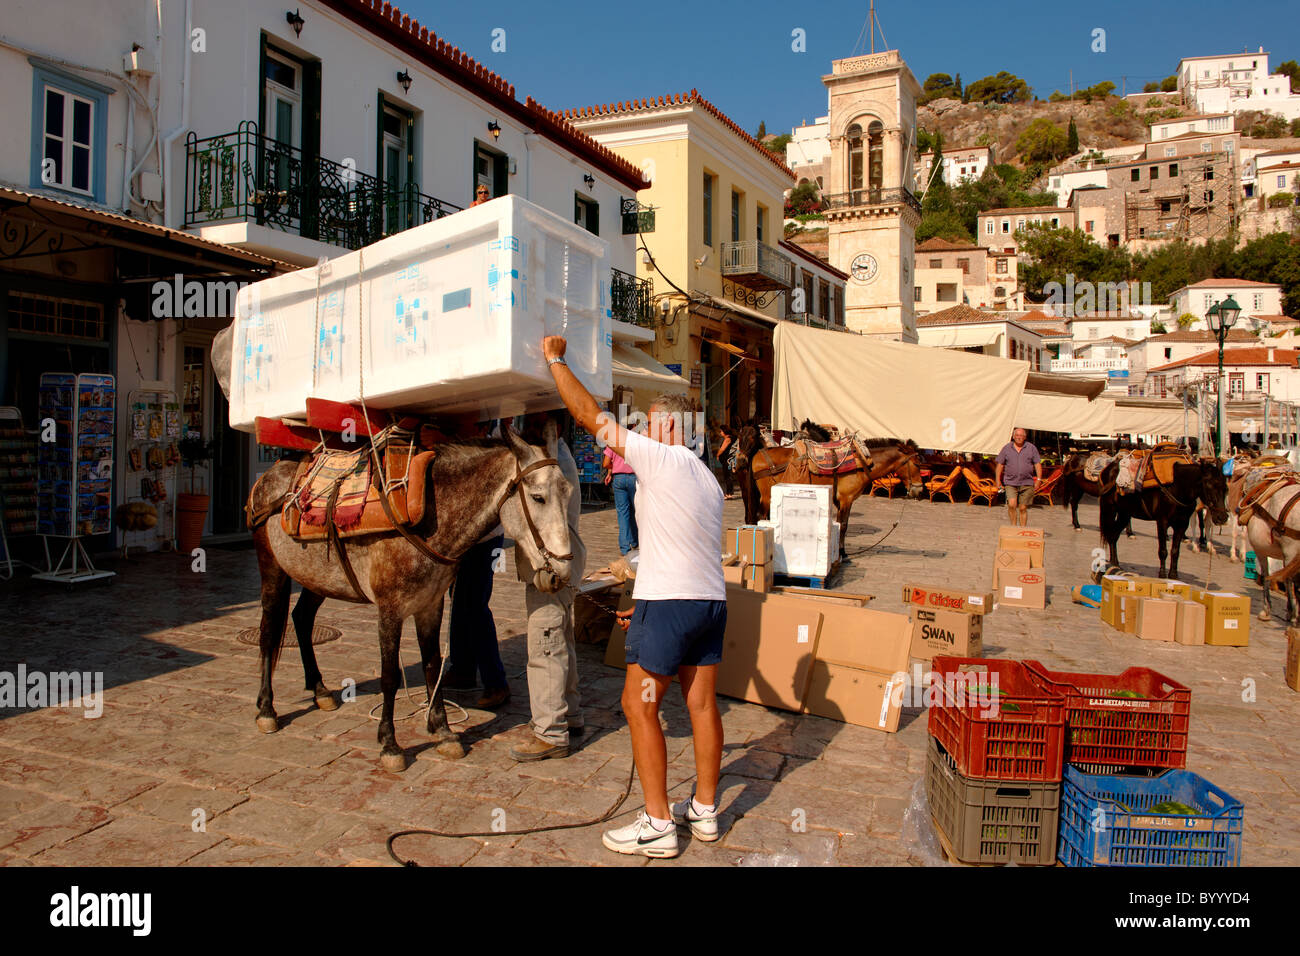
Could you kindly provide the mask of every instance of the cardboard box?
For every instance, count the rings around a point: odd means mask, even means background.
[[[1031,560],[1030,553],[1023,549],[1016,549],[1008,550],[1000,549],[994,554],[993,568],[992,587],[997,588],[997,576],[999,571],[1004,569],[1009,570],[1027,571],[1031,569]]]
[[[1154,597],[1140,598],[1136,624],[1136,632],[1138,637],[1144,640],[1163,641],[1171,642],[1175,640],[1178,604],[1176,600]]]
[[[1287,632],[1288,642],[1288,647],[1285,672],[1285,679],[1287,684],[1292,690],[1300,691],[1300,633],[1294,628],[1288,628]]]
[[[903,585],[903,603],[909,607],[916,606],[932,609],[952,610],[975,614],[985,614],[993,612],[994,600],[993,593],[964,591],[919,585]]]
[[[999,539],[1005,538],[1035,538],[1041,540],[1045,540],[1045,533],[1043,529],[1024,526],[1013,525],[1009,526],[999,526]]]
[[[1045,559],[1045,541],[1038,537],[999,537],[998,550],[1020,550],[1028,552],[1030,560],[1030,567],[1036,569],[1043,568]]]
[[[1100,615],[1104,622],[1114,627],[1120,628],[1119,614],[1120,610],[1119,596],[1123,594],[1135,594],[1139,596],[1151,596],[1151,586],[1149,582],[1132,577],[1117,575],[1105,575],[1101,581],[1102,591]]]
[[[774,586],[775,574],[774,565],[769,563],[764,565],[752,564],[745,564],[741,570],[742,583],[745,588],[765,593],[771,591]]]
[[[729,585],[743,586],[743,571],[745,566],[738,555],[724,553],[722,557],[722,565],[724,582]]]
[[[1115,627],[1125,633],[1130,634],[1136,634],[1141,605],[1146,596],[1131,593],[1117,595],[1118,612]]]
[[[610,636],[607,646],[604,664],[626,669],[625,650],[626,634],[616,620],[611,626]],[[634,581],[625,582],[616,611],[625,611],[633,606],[632,594],[634,587]]]
[[[912,626],[911,657],[926,661],[931,660],[937,653],[963,657],[983,657],[982,634],[983,617],[958,611],[935,610],[913,607],[909,616]]]
[[[810,599],[823,611],[823,623],[811,672],[803,712],[838,720],[891,733],[897,731],[902,707],[902,691],[908,667],[912,625],[908,616]]]
[[[1177,613],[1175,627],[1175,639],[1177,643],[1193,646],[1205,645],[1206,607],[1198,601],[1188,600],[1178,600],[1177,605]]]
[[[1044,609],[1046,605],[1046,576],[1041,568],[1037,570],[999,570],[997,574],[997,601],[1000,605],[1030,609]]]
[[[1192,586],[1181,582],[1163,579],[1142,579],[1149,581],[1151,585],[1151,593],[1153,597],[1182,600],[1191,600]]]
[[[901,690],[908,666],[912,626],[906,615],[873,610],[865,607],[871,596],[820,592],[804,594],[764,593],[735,586],[727,586],[728,616],[722,660],[717,673],[717,693],[768,706],[842,720],[891,732],[896,731],[902,704]],[[615,625],[604,662],[613,666],[625,667],[625,634]],[[624,602],[630,606],[630,584]]]
[[[897,732],[901,713],[901,700],[904,681],[901,674],[885,674],[873,670],[818,660],[813,665],[806,705],[803,712],[891,733]]]
[[[791,711],[800,710],[806,693],[810,671],[823,622],[821,607],[815,602],[769,596],[753,590],[727,587],[728,615],[722,658],[717,674],[717,693]]]
[[[724,531],[722,553],[735,553],[747,564],[756,565],[770,565],[774,563],[775,547],[775,534],[773,528],[750,525],[744,525]]]
[[[864,607],[874,599],[874,595],[863,594],[841,591],[829,591],[824,589],[785,585],[772,587],[771,593],[778,595],[793,596],[813,599],[835,604],[844,604],[859,607]]]
[[[1221,646],[1245,646],[1249,644],[1250,617],[1250,601],[1249,597],[1230,592],[1199,591],[1197,600],[1206,607],[1205,644]]]

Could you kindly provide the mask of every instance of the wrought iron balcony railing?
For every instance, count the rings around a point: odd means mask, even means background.
[[[826,210],[846,209],[863,206],[904,204],[911,207],[919,214],[921,210],[921,203],[907,188],[893,188],[859,189],[844,193],[826,194],[822,197]]]
[[[358,249],[381,238],[459,211],[463,208],[421,193],[416,184],[394,185],[325,158],[305,156],[301,150],[259,134],[256,123],[244,121],[235,132],[199,139],[192,131],[187,138],[185,226],[244,219],[349,249]]]
[[[647,328],[654,328],[655,324],[652,299],[652,284],[649,279],[642,279],[614,268],[611,271],[611,311],[613,318]]]
[[[790,289],[793,283],[793,265],[790,259],[773,247],[756,240],[745,240],[736,242],[722,242],[721,248],[720,274],[752,289]]]

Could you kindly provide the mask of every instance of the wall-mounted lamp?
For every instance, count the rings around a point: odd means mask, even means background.
[[[500,137],[501,127],[494,119],[486,125],[495,140]]]
[[[594,189],[595,181],[594,176],[588,173],[589,174],[584,174],[583,181],[587,185],[589,189]]]
[[[412,78],[408,71],[404,70],[396,74],[397,80],[402,87],[404,91],[408,93],[412,82]]]
[[[286,21],[292,26],[295,31],[296,36],[300,37],[302,29],[305,23],[304,19],[301,17],[299,9],[292,12],[286,12]]]

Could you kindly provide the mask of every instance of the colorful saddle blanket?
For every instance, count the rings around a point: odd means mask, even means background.
[[[863,469],[855,452],[853,438],[846,438],[834,442],[826,443],[804,442],[808,462],[809,472],[814,475],[825,476],[849,473]]]
[[[331,524],[340,538],[395,531],[395,522],[405,527],[418,525],[425,520],[431,464],[436,455],[434,451],[420,451],[408,442],[384,443],[379,457],[383,464],[387,489],[387,507],[381,497],[384,493],[375,473],[375,459],[369,447],[351,451],[323,450],[309,456],[300,464],[280,517],[285,534],[299,541],[325,539],[331,536]]]

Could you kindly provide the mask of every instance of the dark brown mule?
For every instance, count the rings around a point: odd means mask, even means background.
[[[1105,490],[1100,500],[1100,523],[1103,540],[1109,547],[1109,565],[1119,568],[1116,544],[1121,530],[1135,518],[1157,522],[1159,577],[1178,578],[1178,566],[1181,543],[1186,536],[1190,519],[1200,505],[1204,506],[1215,524],[1225,524],[1228,519],[1226,505],[1227,481],[1218,462],[1201,460],[1172,464],[1172,479],[1169,483],[1121,494],[1116,486],[1119,467],[1114,461],[1100,475]],[[1172,543],[1167,546],[1166,531],[1172,527]]]
[[[556,463],[556,433],[553,425],[547,428],[545,451],[527,444],[509,429],[505,440],[481,440],[440,445],[427,482],[426,515],[436,515],[436,529],[414,528],[415,536],[436,558],[395,532],[349,538],[343,543],[362,593],[357,594],[340,562],[324,541],[301,544],[286,535],[278,515],[297,469],[296,462],[279,462],[259,479],[250,496],[250,515],[269,514],[269,519],[255,526],[254,537],[262,580],[261,673],[257,725],[266,734],[280,726],[273,705],[272,678],[286,624],[292,580],[304,588],[292,614],[304,668],[305,683],[322,709],[333,710],[338,704],[321,677],[310,641],[316,612],[327,597],[354,603],[372,603],[378,607],[383,705],[378,731],[382,766],[397,773],[406,768],[406,756],[395,740],[393,717],[395,696],[401,680],[398,653],[403,621],[413,616],[429,695],[426,725],[440,757],[464,757],[465,749],[447,722],[440,686],[442,663],[439,639],[445,594],[454,579],[457,559],[500,522],[539,571],[534,583],[540,591],[555,592],[568,582],[572,552],[567,520],[569,485]]]
[[[840,557],[844,556],[848,520],[853,504],[876,479],[896,473],[908,484],[908,497],[917,498],[922,489],[919,459],[921,450],[911,441],[900,442],[890,439],[871,439],[859,443],[869,452],[870,460],[864,463],[858,455],[859,469],[845,474],[831,475],[813,475],[800,468],[799,480],[804,483],[832,486],[841,530]],[[755,517],[767,517],[770,513],[771,488],[776,484],[788,480],[784,475],[800,454],[796,446],[760,447],[752,455],[750,461],[750,476],[754,484],[756,505]]]

